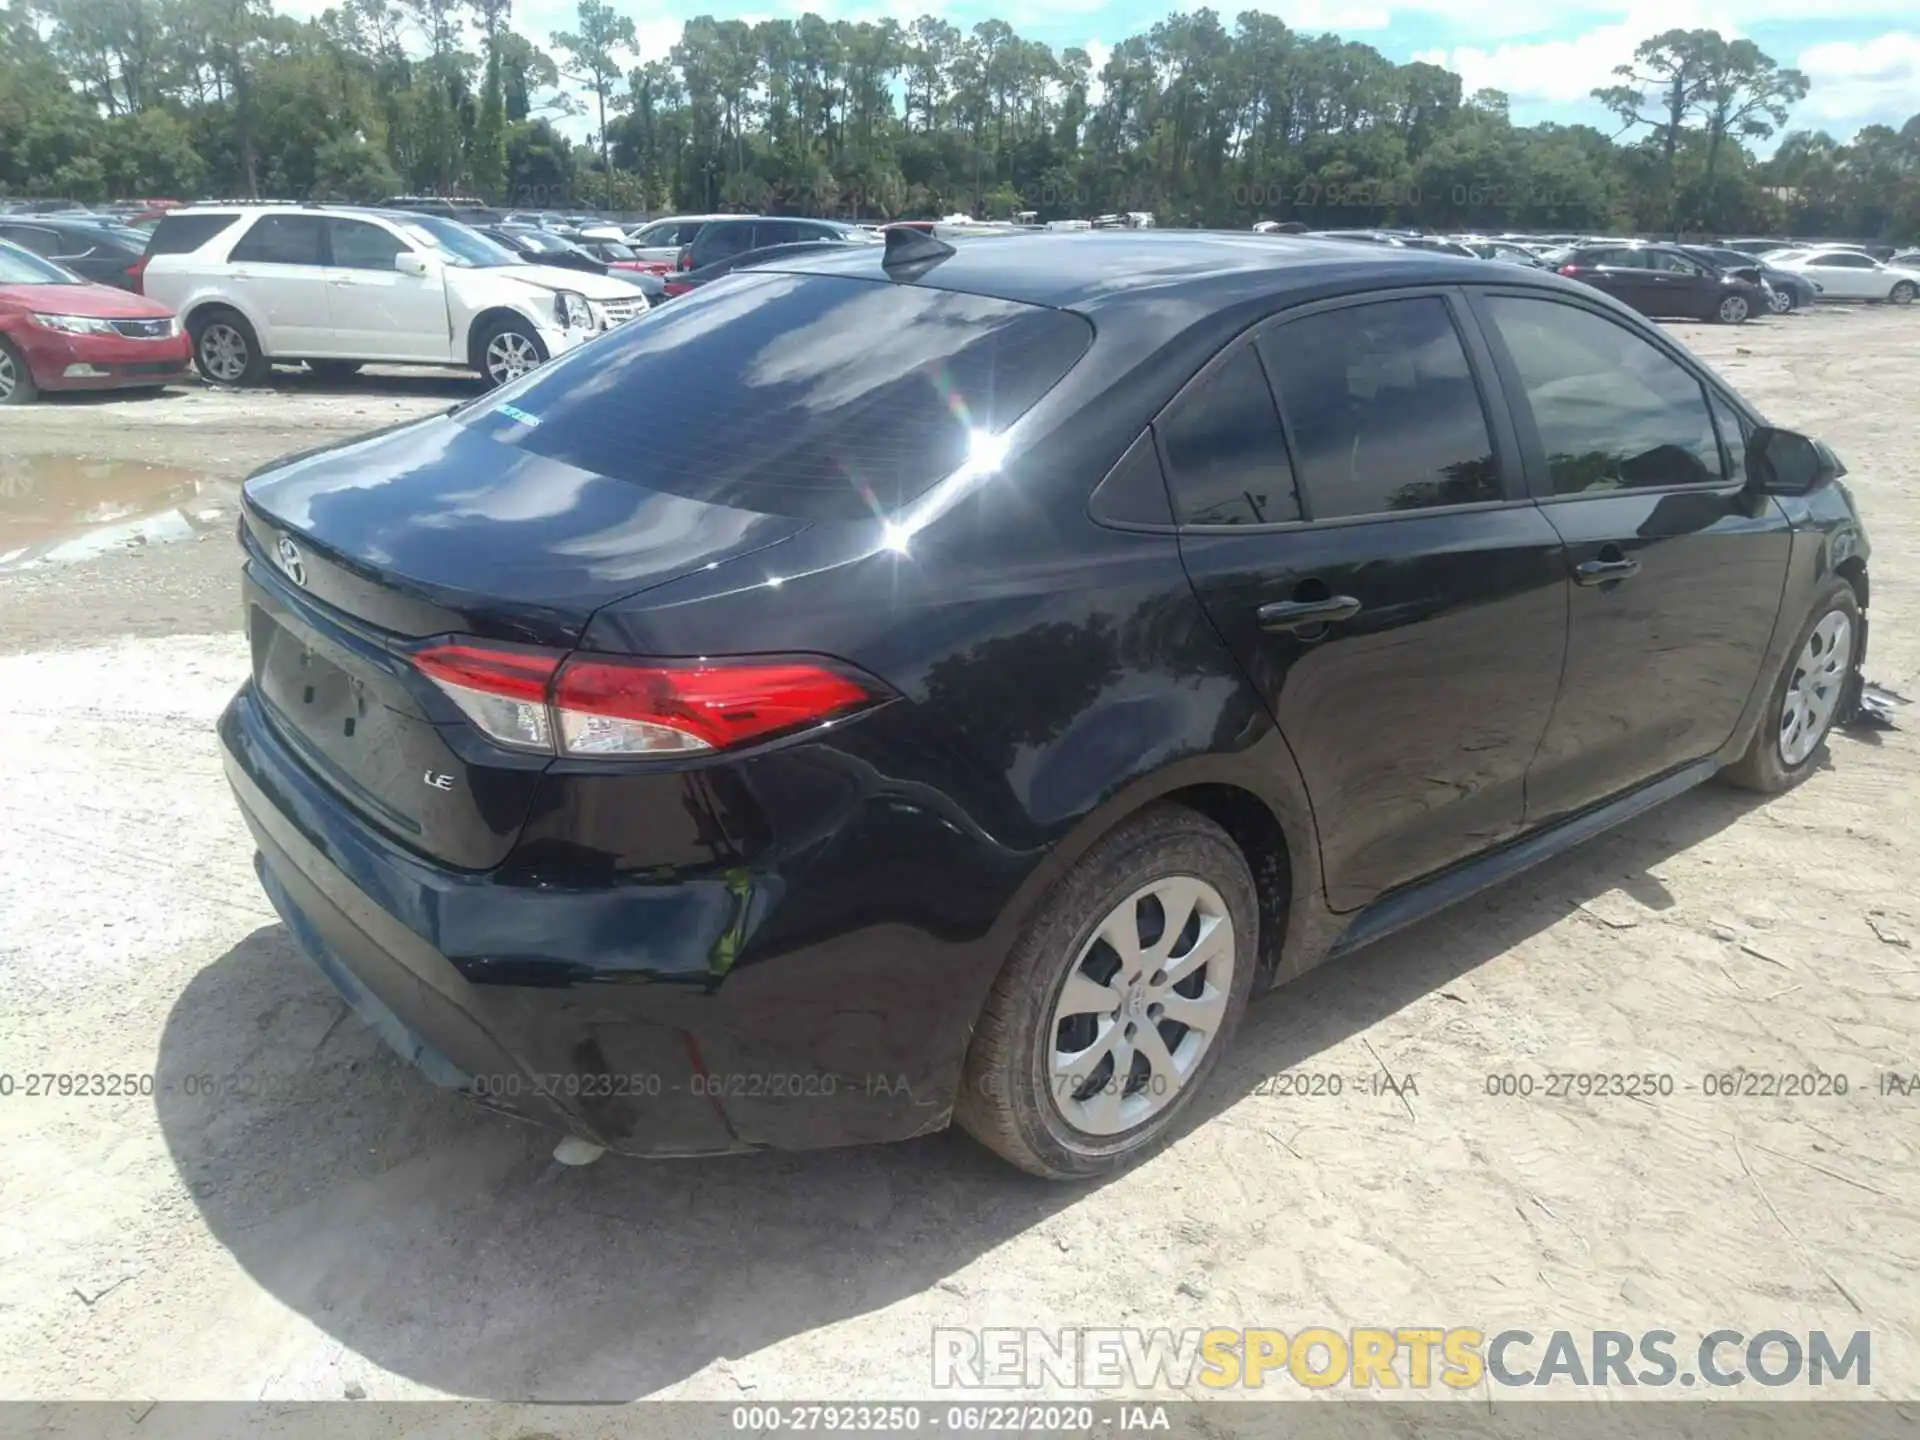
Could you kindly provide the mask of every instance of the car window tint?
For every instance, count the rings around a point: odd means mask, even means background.
[[[745,272],[702,287],[550,363],[461,413],[461,419],[508,445],[653,490],[738,509],[813,519],[861,519],[891,512],[979,454],[978,436],[1003,431],[1066,374],[1092,343],[1091,325],[1067,311],[927,287],[878,285],[839,277]]]
[[[1649,253],[1648,258],[1651,269],[1663,272],[1697,276],[1703,273],[1702,267],[1697,263],[1681,255],[1671,252],[1662,251]]]
[[[1268,332],[1259,342],[1289,424],[1308,517],[1316,520],[1503,499],[1482,403],[1463,347],[1443,299],[1427,297],[1345,307],[1300,319]]]
[[[754,227],[748,224],[728,223],[714,223],[702,231],[696,246],[696,264],[704,264],[735,255],[754,247]]]
[[[753,227],[753,247],[758,248],[777,244],[794,243],[806,238],[815,238],[813,234],[801,226],[790,222],[761,222]]]
[[[1297,491],[1269,381],[1253,346],[1243,344],[1222,364],[1185,393],[1155,427],[1165,453],[1167,479],[1181,522],[1190,524],[1234,525],[1283,522],[1302,518]]]
[[[358,269],[390,271],[394,269],[396,256],[408,249],[404,242],[381,227],[362,221],[334,219],[329,222],[333,264],[338,267]]]
[[[39,227],[9,226],[3,232],[5,238],[44,257],[53,257],[63,253],[58,236],[53,232]]]
[[[234,248],[229,258],[234,263],[264,263],[317,266],[322,264],[322,223],[320,217],[308,215],[269,215],[259,219]]]
[[[232,226],[241,217],[233,212],[196,215],[168,215],[162,218],[147,242],[146,253],[151,256],[192,252]]]
[[[1570,304],[1495,295],[1485,303],[1512,357],[1548,459],[1554,494],[1564,495],[1702,483],[1724,480],[1716,437],[1701,383],[1661,350],[1616,322]]]

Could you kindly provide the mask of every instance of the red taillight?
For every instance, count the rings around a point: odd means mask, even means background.
[[[1557,273],[1563,276],[1572,277],[1577,276],[1580,267],[1574,264],[1566,264],[1559,267]]]
[[[686,294],[692,289],[697,287],[680,280],[668,279],[663,283],[663,294],[670,298]]]
[[[682,248],[677,257],[676,268],[680,271],[687,271],[693,269],[691,245]]]
[[[882,690],[837,665],[804,657],[676,663],[645,662],[448,641],[416,653],[414,662],[484,732],[504,746],[574,756],[638,757],[713,752],[777,736],[855,713],[886,698]]]
[[[143,294],[143,282],[144,272],[147,266],[149,257],[144,254],[126,269],[125,273],[130,281],[133,293]]]

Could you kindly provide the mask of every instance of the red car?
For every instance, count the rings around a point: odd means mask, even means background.
[[[0,405],[30,403],[41,390],[156,388],[183,377],[190,360],[192,344],[171,310],[158,302],[111,287],[87,282],[69,271],[18,246],[0,240]]]

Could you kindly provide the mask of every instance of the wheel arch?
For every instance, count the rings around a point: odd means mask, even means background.
[[[1098,841],[1146,808],[1157,803],[1178,803],[1216,822],[1239,847],[1253,874],[1260,907],[1260,986],[1278,983],[1308,969],[1325,949],[1333,928],[1313,900],[1320,894],[1317,839],[1307,798],[1287,749],[1275,731],[1240,755],[1214,754],[1191,757],[1134,780],[1079,818],[1024,880],[994,928],[994,945],[1003,958],[1055,886]]]
[[[478,371],[483,365],[482,346],[496,324],[505,319],[525,325],[534,331],[537,341],[539,325],[526,312],[510,304],[493,304],[475,313],[468,323],[465,350],[468,365]],[[545,350],[545,343],[541,340],[541,348]]]
[[[264,356],[269,355],[267,338],[259,318],[244,305],[227,296],[214,294],[201,296],[191,301],[179,311],[181,327],[191,333],[197,323],[205,320],[215,312],[229,312],[246,322]]]

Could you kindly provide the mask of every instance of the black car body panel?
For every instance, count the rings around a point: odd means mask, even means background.
[[[0,217],[0,240],[11,241],[64,267],[86,280],[138,293],[135,269],[145,252],[147,237],[142,233],[104,219],[78,220],[49,215],[15,215]]]
[[[1117,823],[1163,797],[1200,809],[1234,836],[1261,885],[1263,979],[1278,983],[1709,774],[1742,751],[1816,587],[1839,572],[1865,596],[1866,541],[1843,487],[1777,500],[1728,483],[1557,498],[1526,385],[1485,304],[1493,292],[1547,299],[1603,320],[1672,358],[1742,433],[1762,422],[1722,381],[1622,306],[1571,280],[1473,259],[1291,236],[1195,237],[1150,232],[960,240],[949,257],[890,274],[878,245],[793,256],[711,284],[462,410],[269,468],[246,485],[247,600],[268,640],[220,732],[273,902],[358,1010],[436,1080],[631,1153],[660,1155],[902,1139],[946,1124],[979,1010],[1009,951],[1061,876]],[[874,677],[887,699],[847,719],[714,754],[634,759],[507,753],[465,722],[409,664],[421,641],[451,633],[602,658],[816,654]],[[1269,421],[1299,465],[1294,515],[1268,457],[1209,457],[1221,494],[1259,497],[1257,523],[1195,522],[1182,418],[1230,360],[1271,385]],[[1466,457],[1439,480],[1410,471],[1376,512],[1335,515],[1313,456],[1361,457],[1303,426],[1298,377],[1345,377],[1364,434]],[[1329,359],[1310,324],[1384,302],[1421,305],[1458,347],[1443,410]],[[1613,589],[1574,582],[1581,556],[1630,549],[1643,570]],[[365,704],[380,707],[381,761],[362,760],[334,734]],[[1346,593],[1358,608],[1336,623],[1294,625],[1288,607]],[[922,440],[946,415],[974,449]],[[870,428],[901,405],[918,418],[898,433]],[[971,335],[1013,346],[970,359]]]

